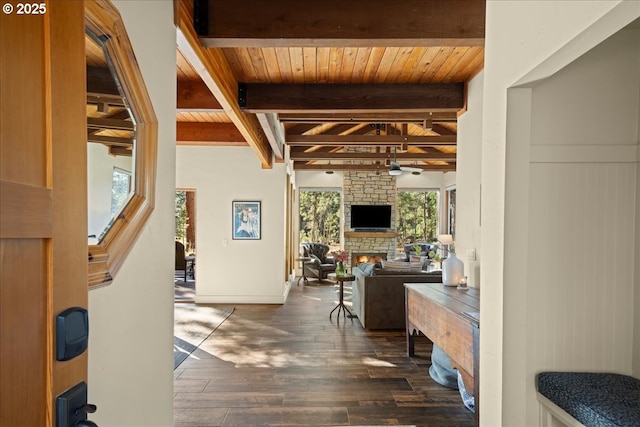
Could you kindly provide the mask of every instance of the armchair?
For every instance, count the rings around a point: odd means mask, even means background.
[[[434,244],[426,243],[418,243],[421,249],[421,256],[428,256],[430,251],[436,251],[438,247]],[[411,256],[416,254],[415,251],[414,244],[405,244],[404,247],[405,256],[406,256],[405,260],[409,262]]]
[[[310,262],[305,262],[303,267],[305,272],[305,275],[309,277],[316,277],[321,281],[327,278],[328,273],[335,272],[336,267],[336,263],[334,258],[327,255],[329,251],[329,246],[321,243],[310,243],[306,242],[301,244],[303,249],[303,256],[312,258]]]
[[[185,248],[183,244],[179,241],[175,241],[175,271],[181,270],[185,271],[184,272],[184,280],[187,281],[187,268],[185,256]]]

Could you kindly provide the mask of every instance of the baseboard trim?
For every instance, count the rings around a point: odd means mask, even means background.
[[[222,295],[218,296],[214,295],[197,295],[195,299],[195,304],[284,304],[285,299],[283,295],[276,296],[266,295],[262,296],[258,295],[244,296],[246,295]]]

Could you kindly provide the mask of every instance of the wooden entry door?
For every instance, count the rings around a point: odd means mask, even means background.
[[[71,306],[87,307],[88,295],[87,276],[86,136],[84,26],[84,3],[80,1],[51,1],[28,6],[30,14],[20,14],[15,1],[13,11],[0,13],[0,426],[55,426],[55,396],[87,378],[87,352],[67,362],[56,362],[53,343],[55,339],[54,320],[58,313]]]

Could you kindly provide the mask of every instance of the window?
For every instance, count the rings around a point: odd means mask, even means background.
[[[414,242],[432,242],[437,240],[438,228],[438,204],[439,192],[432,190],[399,190],[398,195],[397,209],[398,221],[397,228],[399,245]]]
[[[447,234],[451,234],[455,241],[456,231],[456,188],[446,190],[447,216]]]
[[[331,246],[339,246],[340,242],[340,192],[337,190],[318,190],[302,189],[300,192],[299,204],[300,226],[300,242],[318,242],[327,244]]]
[[[114,167],[113,171],[112,180],[111,209],[111,216],[114,217],[118,214],[125,204],[131,191],[131,182],[132,176],[130,172],[120,168]]]
[[[112,145],[109,149],[112,154],[118,153],[118,157],[131,157],[131,172],[128,185],[127,179],[119,174],[112,177],[112,195],[117,199],[121,198],[123,188],[130,187],[124,203],[97,240],[88,243],[88,283],[91,290],[110,284],[126,258],[154,208],[157,137],[157,120],[122,19],[116,7],[108,1],[95,2],[85,2],[85,23],[87,64],[105,65],[117,83],[113,91],[102,92],[99,103],[94,91],[87,92],[87,123],[91,122],[92,131],[88,133],[88,147]],[[94,131],[96,126],[102,130],[104,117],[89,117],[89,112],[102,111],[109,112],[115,104],[124,110],[109,118],[118,122],[118,126],[135,133],[125,134],[99,133]],[[100,203],[105,205],[104,212],[112,210],[114,197],[109,198],[108,183],[104,199],[100,198]],[[94,62],[98,58],[94,46],[103,56],[104,61]],[[109,182],[109,170],[105,177],[105,184]],[[94,234],[91,229],[88,234]]]

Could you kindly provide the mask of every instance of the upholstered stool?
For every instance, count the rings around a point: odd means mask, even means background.
[[[542,372],[537,375],[536,382],[539,402],[549,411],[553,418],[563,422],[567,425],[576,425],[575,421],[587,426],[640,426],[640,380],[629,376],[609,373],[569,372]],[[546,421],[541,420],[544,426]]]

